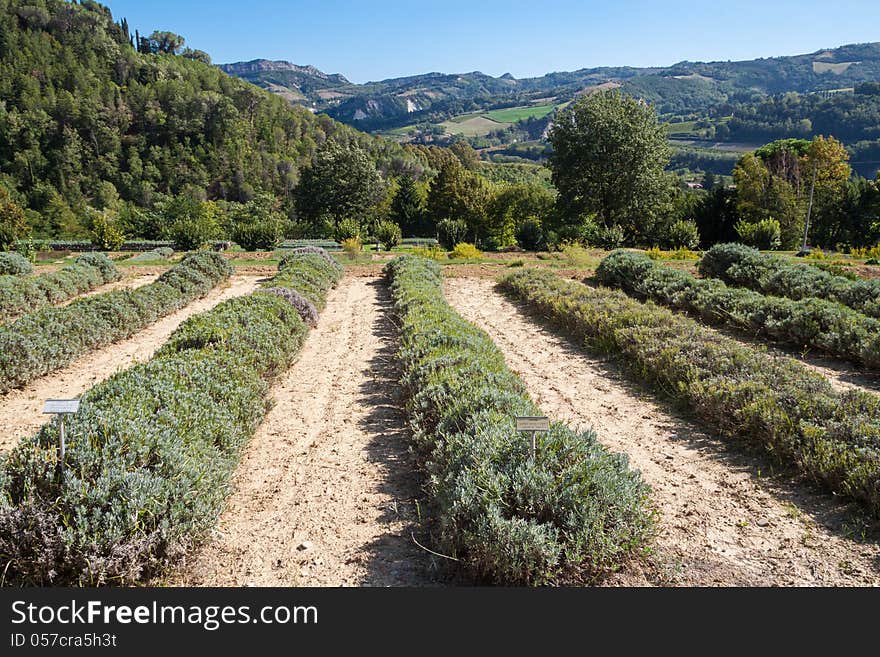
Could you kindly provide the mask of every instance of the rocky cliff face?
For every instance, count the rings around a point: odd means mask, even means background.
[[[289,72],[303,76],[315,78],[341,85],[351,84],[342,74],[327,74],[312,65],[301,66],[285,61],[275,61],[263,59],[257,59],[246,62],[240,62],[220,65],[219,68],[228,74],[240,77],[246,78],[268,72]]]

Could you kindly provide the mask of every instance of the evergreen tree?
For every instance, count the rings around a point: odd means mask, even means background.
[[[390,214],[391,220],[399,225],[404,236],[408,237],[412,236],[425,237],[433,235],[434,231],[426,216],[424,200],[418,189],[414,179],[410,176],[402,176],[399,181],[399,186],[391,204]]]

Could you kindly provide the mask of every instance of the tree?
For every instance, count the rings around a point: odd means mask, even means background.
[[[777,140],[743,156],[734,169],[737,198],[737,210],[746,222],[756,224],[765,220],[774,219],[779,221],[781,248],[792,249],[799,246],[804,235],[806,214],[811,213],[811,223],[819,225],[817,234],[827,238],[835,232],[830,227],[845,197],[845,184],[852,172],[846,160],[850,157],[842,144],[835,139],[820,136],[811,141],[800,139]]]
[[[207,52],[197,49],[186,48],[182,51],[181,56],[188,59],[199,61],[210,66],[211,62],[211,57]]]
[[[483,177],[467,171],[455,160],[444,165],[430,186],[427,201],[427,211],[435,225],[445,220],[461,221],[466,224],[468,232],[472,237],[474,244],[478,244],[486,229],[487,207],[492,194],[489,184]]]
[[[665,131],[653,109],[644,103],[614,90],[584,95],[558,115],[548,137],[554,150],[549,159],[553,183],[559,192],[558,203],[561,215],[572,219],[591,214],[605,227],[618,226],[623,228],[638,241],[647,241],[656,216],[661,213],[669,193],[669,182],[664,173],[670,154]]]
[[[536,223],[539,228],[544,220],[551,215],[555,200],[554,195],[547,189],[537,184],[519,183],[500,187],[491,200],[488,209],[488,230],[495,247],[500,248],[523,242],[518,236],[524,222]],[[525,234],[534,235],[534,226],[525,229]],[[525,241],[532,245],[535,240],[528,236]],[[534,251],[533,247],[524,247]]]
[[[450,147],[451,152],[456,156],[463,167],[468,170],[473,171],[479,167],[480,163],[478,154],[467,142],[462,139],[457,139]]]
[[[185,37],[168,31],[154,31],[149,38],[150,52],[175,55],[182,49],[185,43]]]
[[[407,175],[399,179],[397,191],[391,203],[390,219],[399,225],[403,235],[425,237],[432,235],[433,231],[430,223],[426,221],[425,204],[424,199],[418,188],[414,179]]]
[[[0,251],[7,251],[14,250],[17,240],[28,237],[30,230],[24,210],[12,199],[6,189],[0,186]]]
[[[229,204],[236,207],[230,212],[233,225],[232,238],[235,242],[247,251],[262,250],[266,251],[274,249],[282,243],[284,235],[285,219],[278,206],[278,201],[275,197],[265,194],[260,194],[245,204]]]
[[[382,196],[382,180],[375,165],[361,148],[354,142],[345,145],[330,140],[318,151],[311,165],[303,170],[300,183],[295,192],[297,207],[303,218],[314,224],[329,220],[337,229],[341,221],[348,219],[363,222],[370,209]]]
[[[711,191],[715,188],[716,184],[716,177],[711,171],[706,171],[703,176],[701,183],[704,190]]]
[[[376,230],[376,237],[381,244],[385,251],[390,251],[400,244],[402,236],[401,228],[395,223],[391,221],[379,221]]]
[[[168,200],[162,207],[162,213],[166,223],[165,236],[175,242],[174,250],[185,251],[195,250],[202,247],[211,240],[219,237],[219,226],[220,210],[216,203],[209,201],[199,201],[187,196],[181,195]]]

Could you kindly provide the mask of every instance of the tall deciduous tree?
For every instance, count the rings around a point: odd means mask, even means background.
[[[734,169],[737,198],[737,209],[743,220],[753,224],[772,217],[780,222],[782,248],[791,249],[799,245],[803,235],[804,224],[812,190],[813,194],[812,232],[822,239],[830,239],[840,232],[831,226],[838,221],[840,207],[845,201],[846,190],[845,185],[851,174],[846,149],[836,139],[819,137],[811,141],[799,139],[788,139],[775,141],[743,156]]]
[[[668,199],[669,181],[664,172],[670,153],[665,132],[651,106],[615,90],[585,95],[558,115],[549,136],[554,152],[549,158],[553,182],[559,192],[558,202],[561,213],[575,220],[582,215],[594,214],[605,227],[620,226],[637,240],[645,240]]]
[[[312,223],[331,221],[337,229],[343,220],[364,221],[370,209],[381,198],[383,181],[375,165],[365,152],[353,141],[344,145],[330,139],[317,153],[312,164],[303,170],[300,183],[296,190],[297,207],[303,218]]]
[[[488,182],[483,178],[464,169],[460,163],[454,161],[444,165],[431,185],[427,200],[427,212],[435,224],[448,220],[465,222],[469,238],[476,244],[485,234],[488,202],[491,198],[491,190]]]

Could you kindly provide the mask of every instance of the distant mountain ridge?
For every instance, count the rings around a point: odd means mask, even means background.
[[[554,72],[538,77],[518,79],[508,73],[496,78],[478,71],[458,74],[429,73],[357,84],[352,83],[340,74],[326,74],[315,67],[260,60],[222,65],[224,71],[282,95],[315,111],[325,112],[336,119],[367,130],[387,129],[423,121],[438,121],[460,113],[528,104],[547,97],[559,103],[602,85],[612,84],[654,103],[662,114],[700,111],[728,100],[790,92],[807,93],[851,88],[859,83],[880,80],[880,42],[851,44],[806,54],[739,61],[692,62],[684,61],[666,67],[595,67],[566,72]]]

